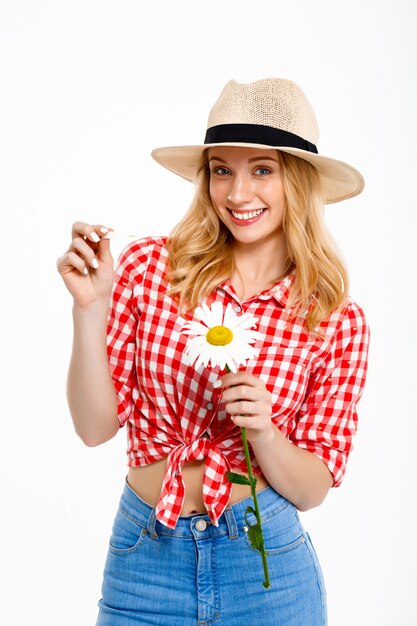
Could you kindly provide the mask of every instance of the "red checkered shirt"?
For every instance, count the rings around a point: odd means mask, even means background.
[[[175,527],[184,502],[184,487],[181,470],[186,461],[205,460],[203,499],[212,522],[216,525],[229,500],[232,485],[224,476],[227,470],[247,472],[240,431],[226,414],[220,391],[212,386],[221,373],[217,368],[202,367],[197,371],[187,363],[184,353],[187,337],[180,332],[184,318],[180,317],[176,304],[167,294],[166,268],[167,260],[166,237],[137,240],[124,248],[118,259],[108,319],[107,339],[109,364],[118,398],[118,416],[121,426],[127,423],[128,466],[143,466],[167,457],[166,472],[156,512],[157,519],[169,527]],[[273,422],[292,443],[317,455],[328,466],[337,487],[341,482],[357,425],[356,404],[363,391],[367,367],[368,327],[362,311],[351,299],[341,312],[334,312],[320,326],[322,337],[307,331],[301,320],[289,320],[288,296],[294,277],[292,273],[273,287],[241,303],[229,281],[224,281],[207,300],[208,305],[220,300],[224,307],[230,302],[236,312],[249,312],[258,319],[257,329],[262,338],[255,344],[257,359],[247,363],[246,370],[263,380],[272,395]],[[253,472],[259,475],[261,470],[252,454]]]

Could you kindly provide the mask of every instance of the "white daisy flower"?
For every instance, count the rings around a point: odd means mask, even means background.
[[[210,363],[212,367],[219,366],[221,370],[227,367],[235,374],[239,365],[246,365],[247,360],[255,357],[257,352],[251,344],[262,335],[256,331],[252,329],[258,320],[248,313],[239,316],[234,312],[229,302],[224,312],[220,302],[214,302],[210,307],[205,303],[195,309],[195,316],[201,321],[193,321],[185,322],[181,331],[188,336],[185,354],[188,358],[191,365],[195,363],[196,370],[202,363],[205,367]]]

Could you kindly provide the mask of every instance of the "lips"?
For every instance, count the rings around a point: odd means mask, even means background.
[[[231,219],[235,224],[239,226],[243,226],[250,225],[258,221],[266,211],[266,208],[263,208],[250,211],[236,211],[228,209]]]

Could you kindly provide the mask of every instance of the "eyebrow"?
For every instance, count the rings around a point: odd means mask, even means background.
[[[278,159],[275,159],[271,157],[265,156],[262,156],[258,157],[253,157],[247,160],[250,163],[257,161],[267,161],[278,162]],[[216,160],[222,163],[227,164],[227,161],[217,156],[214,155],[208,159],[210,163],[212,160]]]

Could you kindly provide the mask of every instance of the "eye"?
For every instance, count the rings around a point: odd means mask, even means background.
[[[222,166],[217,167],[213,168],[212,173],[221,176],[226,176],[230,174],[230,170]]]
[[[270,168],[261,166],[255,170],[255,173],[262,176],[270,174],[271,172]]]

